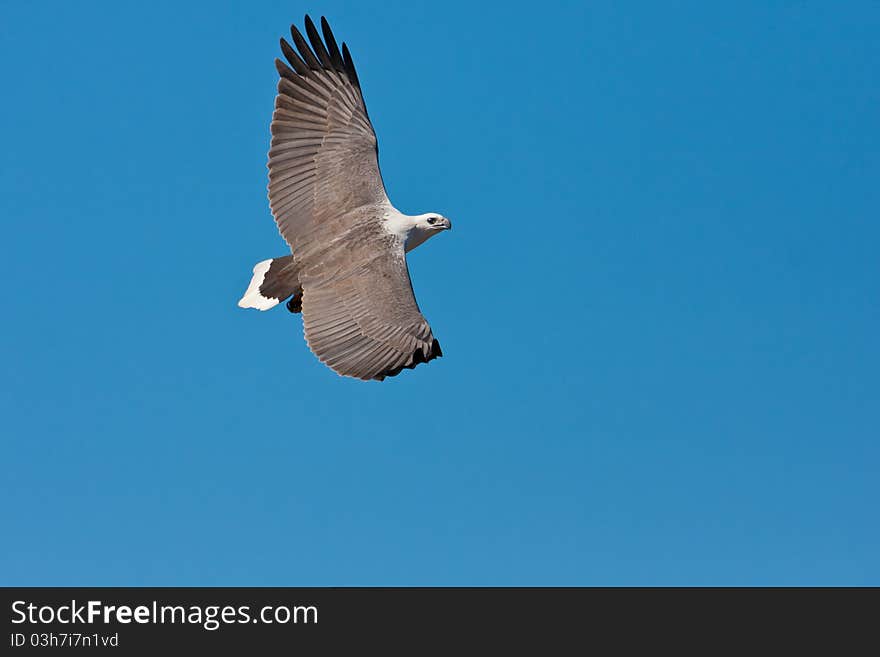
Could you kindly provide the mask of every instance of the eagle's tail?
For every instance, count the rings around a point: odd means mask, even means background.
[[[292,254],[278,258],[267,260],[257,263],[253,269],[253,276],[245,293],[238,303],[239,308],[255,308],[262,311],[270,309],[288,297],[292,297],[287,305],[291,312],[301,312],[302,289],[296,272],[296,268]]]

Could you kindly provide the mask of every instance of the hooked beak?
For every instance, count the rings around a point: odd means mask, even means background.
[[[447,218],[443,217],[443,224],[444,229],[448,230],[452,230],[452,225],[451,221]]]

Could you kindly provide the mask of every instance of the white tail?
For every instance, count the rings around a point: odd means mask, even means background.
[[[270,259],[259,262],[253,267],[253,276],[245,293],[238,303],[238,306],[244,308],[255,308],[262,311],[268,310],[278,304],[281,300],[262,296],[260,292],[260,288],[273,261],[274,260]]]

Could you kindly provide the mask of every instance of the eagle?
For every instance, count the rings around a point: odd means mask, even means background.
[[[338,46],[326,18],[320,20],[321,34],[308,15],[304,16],[307,40],[293,24],[290,30],[295,49],[282,37],[279,45],[286,60],[274,59],[279,78],[271,123],[268,196],[271,213],[292,254],[261,261],[254,266],[252,278],[238,306],[266,311],[284,301],[292,313],[302,313],[305,340],[316,358],[340,375],[378,381],[442,356],[441,347],[415,300],[405,254],[451,226],[449,219],[435,212],[407,216],[392,206],[386,193],[378,162],[378,142],[366,108],[362,89],[347,45]]]

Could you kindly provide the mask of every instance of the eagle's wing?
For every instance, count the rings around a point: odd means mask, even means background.
[[[269,154],[269,201],[281,234],[291,247],[303,290],[302,311],[306,340],[317,357],[339,374],[365,379],[382,379],[443,354],[416,302],[407,269],[403,243],[382,227],[383,213],[390,207],[379,170],[375,134],[368,118],[357,76],[346,45],[339,49],[324,17],[320,20],[326,46],[307,15],[306,30],[312,49],[294,26],[290,30],[299,55],[282,38],[281,47],[293,70],[276,59],[280,78],[271,128],[272,144]]]
[[[364,379],[382,379],[442,355],[439,342],[433,337],[431,328],[419,310],[410,282],[403,244],[384,231],[375,219],[362,212],[347,235],[322,251],[321,258],[301,272],[304,290],[302,310],[306,341],[317,357],[339,374]]]
[[[304,24],[312,49],[295,26],[291,26],[291,34],[299,54],[282,38],[281,48],[292,69],[276,58],[276,64],[280,77],[271,126],[272,137],[268,163],[269,177],[268,195],[271,209],[281,234],[294,251],[316,231],[321,231],[323,220],[342,216],[352,209],[368,204],[382,205],[388,202],[378,165],[377,140],[366,110],[360,86],[348,48],[343,43],[341,52],[324,17],[321,22],[326,47],[310,17],[306,16]]]

